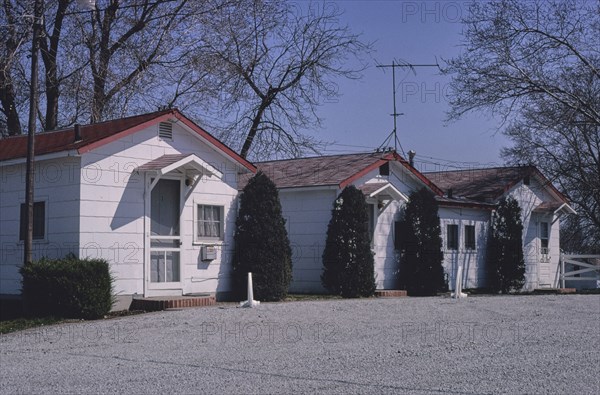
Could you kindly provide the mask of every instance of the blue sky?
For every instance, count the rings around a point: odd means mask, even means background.
[[[341,97],[335,101],[326,103],[321,108],[319,113],[325,120],[323,129],[317,134],[320,139],[338,143],[328,147],[326,152],[331,154],[347,152],[367,151],[381,145],[393,128],[392,109],[392,73],[375,67],[375,63],[390,64],[394,59],[416,64],[441,62],[460,53],[462,23],[459,18],[467,12],[468,3],[448,1],[337,1],[337,6],[346,11],[340,22],[348,24],[354,32],[361,33],[365,41],[374,42],[374,51],[371,56],[369,67],[360,81],[337,81]],[[396,70],[397,93],[396,100],[398,112],[406,114],[397,119],[399,141],[404,151],[416,150],[418,167],[424,171],[445,169],[482,167],[502,164],[500,149],[510,143],[498,130],[499,122],[486,114],[469,114],[459,121],[447,123],[445,119],[448,104],[444,93],[448,90],[449,77],[441,76],[436,68],[417,68],[416,75],[408,70]]]

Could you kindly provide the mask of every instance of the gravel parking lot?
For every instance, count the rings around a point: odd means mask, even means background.
[[[230,304],[212,307],[160,312],[96,322],[70,323],[0,336],[0,392],[7,393],[391,393],[426,394],[561,393],[600,394],[600,295],[557,295],[553,296],[522,296],[472,297],[458,301],[444,297],[315,301],[263,304],[257,309],[242,309]]]

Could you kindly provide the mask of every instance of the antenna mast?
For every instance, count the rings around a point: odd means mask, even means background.
[[[398,62],[394,59],[391,64],[385,65],[378,65],[375,67],[384,69],[387,68],[392,68],[393,92],[393,113],[389,115],[393,116],[393,128],[392,132],[388,135],[382,144],[378,149],[378,151],[383,148],[385,148],[385,146],[393,136],[394,142],[394,149],[396,152],[399,143],[401,148],[404,155],[404,152],[397,136],[397,117],[405,113],[398,113],[396,106],[396,85],[395,72],[396,68],[408,68],[416,74],[415,67],[439,67],[436,59],[436,64],[413,64],[402,61]]]

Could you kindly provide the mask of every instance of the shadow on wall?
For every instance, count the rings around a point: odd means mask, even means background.
[[[136,221],[144,216],[144,179],[143,175],[133,172],[126,183],[120,200],[114,213],[110,225],[112,231],[116,230],[128,224]]]

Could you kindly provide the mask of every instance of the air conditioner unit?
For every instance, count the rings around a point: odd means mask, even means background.
[[[216,259],[217,257],[217,250],[215,246],[210,246],[206,245],[201,247],[201,260],[204,261],[211,261]]]

